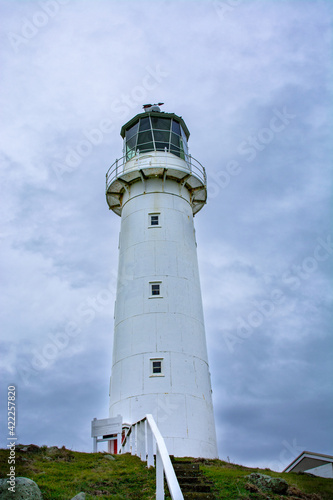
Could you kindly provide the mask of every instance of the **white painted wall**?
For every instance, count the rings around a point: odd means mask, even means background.
[[[133,184],[123,198],[122,205],[117,294],[115,310],[113,361],[110,388],[110,417],[122,414],[123,422],[134,423],[148,413],[152,413],[165,440],[169,453],[178,456],[185,456],[214,458],[218,456],[211,393],[211,385],[208,363],[193,218],[189,192],[176,181],[168,179],[150,178],[144,183],[140,181]],[[150,358],[163,358],[163,376],[151,376]],[[149,284],[153,281],[161,281],[162,298],[150,298]],[[160,227],[149,227],[149,213],[160,213]]]
[[[332,463],[328,463],[305,471],[314,475],[325,478],[333,478],[333,465]]]

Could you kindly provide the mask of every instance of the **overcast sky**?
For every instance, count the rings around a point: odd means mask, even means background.
[[[17,386],[18,442],[63,446],[80,451],[91,451],[90,419],[108,417],[108,389],[112,355],[113,323],[120,218],[108,210],[104,194],[106,169],[122,154],[121,126],[141,110],[144,103],[164,101],[163,110],[183,117],[191,133],[189,152],[207,168],[209,200],[195,219],[199,263],[220,458],[245,465],[281,470],[303,450],[332,454],[332,291],[330,282],[333,253],[330,212],[332,120],[332,51],[331,36],[332,2],[328,0],[108,1],[77,0],[1,1],[1,108],[3,117],[1,131],[1,250],[2,333],[1,338],[1,446],[7,446],[6,409],[7,385]]]

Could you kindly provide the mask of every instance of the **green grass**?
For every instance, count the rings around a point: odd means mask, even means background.
[[[274,472],[268,469],[263,470],[249,468],[217,460],[207,460],[202,463],[201,469],[205,476],[211,480],[214,486],[214,491],[216,495],[216,499],[230,500],[237,499],[263,499],[280,500],[284,498],[300,498],[310,500],[315,500],[319,499],[326,500],[333,500],[333,479],[327,479],[310,476],[305,474],[289,473],[282,473]],[[244,486],[250,482],[246,477],[253,472],[257,472],[274,477],[278,477],[283,479],[289,484],[289,495],[280,495],[261,492],[252,493]]]
[[[82,491],[86,493],[88,500],[95,498],[120,500],[131,499],[155,499],[155,469],[147,469],[144,462],[137,458],[130,455],[117,455],[113,461],[108,455],[100,453],[87,453],[73,452],[64,448],[58,450],[51,448],[42,447],[33,452],[23,452],[16,449],[16,476],[28,477],[37,483],[43,495],[43,500],[68,500]],[[0,450],[0,477],[5,477],[8,472],[8,450]]]
[[[87,500],[95,498],[102,499],[124,500],[126,499],[147,500],[155,498],[155,468],[147,469],[145,463],[138,458],[128,454],[115,456],[113,461],[109,455],[101,453],[85,453],[75,452],[62,448],[35,447],[29,451],[23,452],[16,448],[16,476],[28,477],[37,483],[42,493],[44,500],[68,500],[81,491],[87,493]],[[277,473],[267,470],[252,469],[216,460],[198,460],[202,471],[212,484],[212,489],[215,493],[216,499],[231,500],[250,500],[261,499],[280,500],[284,499],[333,500],[333,479],[326,479],[291,473]],[[274,495],[261,492],[251,492],[245,487],[248,482],[246,476],[253,472],[260,472],[272,476],[284,478],[293,489],[293,494],[288,496]],[[8,461],[8,450],[0,450],[0,477],[5,477],[9,470]]]

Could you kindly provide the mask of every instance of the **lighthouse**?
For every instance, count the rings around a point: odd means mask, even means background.
[[[117,288],[114,312],[114,332],[109,411],[110,417],[122,416],[123,423],[130,425],[140,420],[148,413],[152,414],[163,437],[170,455],[211,458],[218,458],[211,386],[197,257],[197,247],[193,217],[204,207],[207,197],[205,168],[188,153],[189,130],[181,117],[173,113],[161,112],[160,105],[145,105],[142,113],[136,115],[120,129],[124,143],[123,158],[115,161],[106,174],[106,198],[110,209],[121,218]]]

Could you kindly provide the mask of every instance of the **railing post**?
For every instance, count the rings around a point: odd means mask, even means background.
[[[119,454],[121,449],[121,435],[122,437],[121,433],[118,433],[117,436],[117,454]]]
[[[139,427],[137,422],[135,425],[135,436],[134,440],[135,439],[134,443],[135,455],[138,456],[138,439]]]
[[[158,448],[157,446],[156,455],[156,500],[164,500],[164,473],[162,459]]]
[[[137,424],[137,456],[139,456],[141,460],[146,460],[145,445],[145,438],[144,431],[145,423],[146,422],[142,421]]]
[[[131,433],[128,433],[126,439],[125,447],[125,451],[123,452],[127,453],[131,453]]]
[[[154,466],[154,451],[153,434],[149,424],[147,420],[147,466],[148,468],[152,466]]]
[[[131,434],[132,438],[131,445],[132,443],[131,452],[132,455],[136,455],[136,451],[137,445],[136,447],[137,439],[137,425],[134,424],[132,427],[132,432]]]
[[[134,455],[135,455],[136,451],[136,432],[135,427],[134,425],[132,429],[131,440],[131,454]]]
[[[116,159],[116,177],[118,177],[118,159]]]
[[[140,428],[141,422],[138,422],[136,425],[136,430],[137,428],[136,435],[136,455],[141,458],[140,455],[140,433],[141,429]]]
[[[131,437],[129,434],[128,437],[127,437],[125,445],[124,450],[125,453],[129,453],[131,451],[130,448],[130,441]]]

